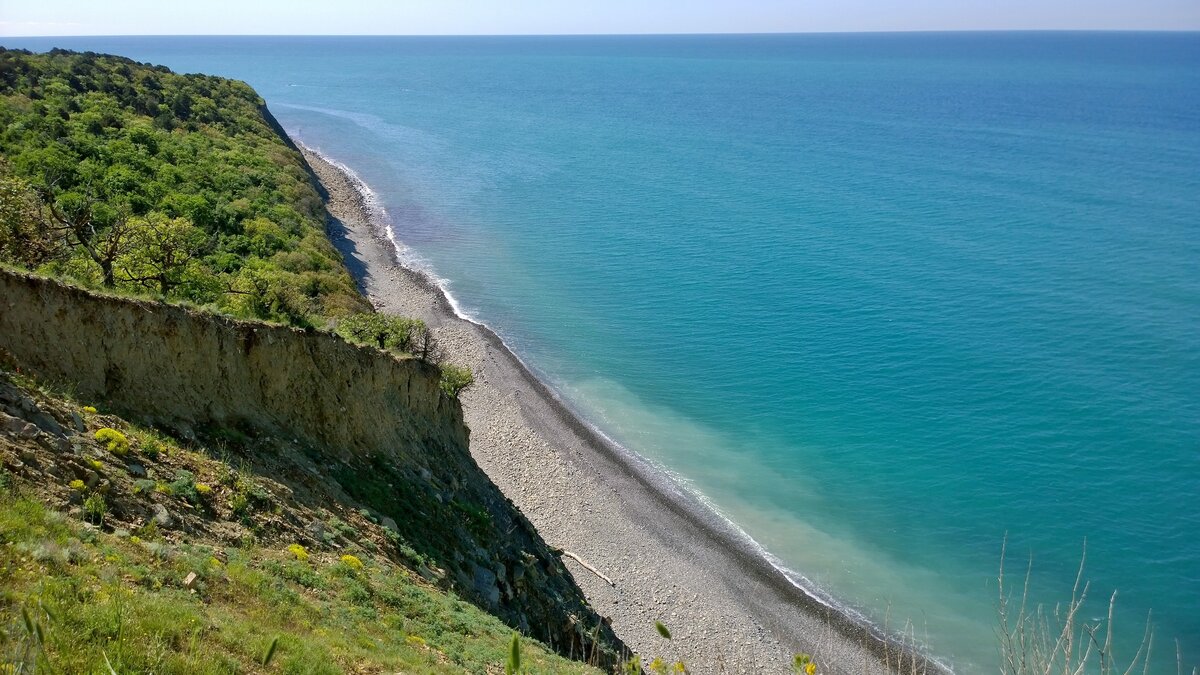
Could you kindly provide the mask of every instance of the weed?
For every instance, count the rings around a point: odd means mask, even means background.
[[[127,437],[122,433],[114,429],[105,427],[100,429],[95,433],[94,437],[96,441],[104,445],[109,452],[119,457],[124,457],[130,452],[130,445]]]
[[[104,496],[97,492],[88,496],[84,502],[83,508],[86,519],[94,525],[103,525],[104,518],[107,512],[107,505]]]
[[[293,543],[287,547],[287,551],[291,553],[295,558],[297,560],[301,562],[307,562],[309,558],[309,554],[305,547],[297,543]]]
[[[506,675],[515,675],[521,671],[521,643],[519,633],[513,632],[510,640],[505,669]]]
[[[154,480],[144,479],[137,479],[134,483],[132,491],[135,495],[148,493],[154,491],[157,485]]]
[[[197,488],[194,474],[186,470],[180,470],[176,472],[175,479],[168,487],[171,495],[183,498],[193,504],[199,505],[200,501],[200,494]]]

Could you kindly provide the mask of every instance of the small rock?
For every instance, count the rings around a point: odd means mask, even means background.
[[[78,412],[72,411],[70,414],[71,423],[75,430],[82,433],[87,431],[86,424]]]
[[[197,579],[197,574],[194,572],[190,572],[185,578],[183,583],[185,588],[190,590],[194,590],[195,583]]]
[[[48,434],[42,434],[37,437],[37,442],[47,449],[57,453],[65,453],[71,451],[71,444],[64,438]]]
[[[153,512],[152,520],[158,527],[171,527],[174,521],[170,513],[165,507],[160,504],[154,504],[152,508]]]
[[[11,416],[4,412],[0,412],[0,431],[15,434],[19,432],[26,425],[25,421],[19,418]]]
[[[129,463],[126,467],[128,473],[132,476],[139,478],[143,478],[147,476],[146,468],[140,464],[136,463]]]
[[[381,525],[393,531],[398,533],[399,529],[397,524],[395,520],[388,516],[381,516],[380,521]]]
[[[305,526],[305,530],[311,537],[319,542],[324,542],[327,531],[327,526],[322,520],[314,520]]]

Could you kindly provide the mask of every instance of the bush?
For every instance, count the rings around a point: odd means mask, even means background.
[[[305,547],[297,543],[293,543],[287,547],[287,551],[291,553],[299,562],[307,562],[309,558],[309,555]]]
[[[164,452],[164,445],[159,441],[155,439],[148,439],[143,442],[141,447],[143,454],[144,454],[151,459],[157,459],[159,455]]]
[[[343,564],[347,567],[356,572],[362,571],[364,569],[364,565],[360,559],[353,555],[347,554],[341,556],[340,561]]]
[[[420,336],[428,332],[426,325],[419,320],[374,313],[361,313],[349,316],[338,322],[336,331],[342,337],[351,343],[374,346],[382,350],[398,353],[409,354],[416,350]]]
[[[449,364],[441,365],[440,385],[443,391],[452,398],[457,398],[461,392],[471,386],[474,382],[473,375],[470,369]]]
[[[110,428],[102,428],[95,433],[95,440],[105,445],[107,450],[117,456],[123,457],[129,453],[130,445],[126,436],[117,430]]]
[[[90,495],[84,502],[84,514],[86,519],[93,524],[98,525],[102,525],[107,509],[107,505],[102,494],[97,492]]]
[[[176,473],[176,478],[169,486],[169,493],[175,496],[181,497],[194,504],[199,504],[200,500],[200,493],[195,482],[194,474],[189,471],[181,470]]]

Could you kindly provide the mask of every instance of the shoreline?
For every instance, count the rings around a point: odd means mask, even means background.
[[[610,586],[568,556],[564,562],[598,613],[612,617],[614,630],[637,653],[670,661],[684,659],[691,672],[790,673],[793,653],[812,653],[823,673],[946,672],[945,667],[920,655],[816,590],[803,588],[748,535],[648,461],[611,440],[587,421],[533,372],[488,326],[461,315],[441,286],[425,272],[405,266],[382,209],[353,171],[303,144],[300,148],[322,186],[333,221],[329,232],[360,287],[378,311],[422,318],[432,327],[452,362],[472,368],[477,384],[462,395],[466,421],[471,430],[471,452],[484,471],[525,514],[551,546],[574,552],[615,582]],[[655,620],[670,627],[674,639],[667,643],[655,633]]]

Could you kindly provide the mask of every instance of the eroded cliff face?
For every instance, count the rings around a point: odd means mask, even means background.
[[[358,507],[377,513],[432,565],[422,572],[564,654],[591,658],[596,641],[601,646],[595,660],[610,665],[623,648],[606,623],[588,606],[561,562],[470,457],[460,405],[439,390],[437,369],[414,359],[398,359],[374,349],[353,346],[332,335],[229,319],[166,304],[105,296],[30,275],[0,270],[0,344],[1,356],[44,379],[71,388],[80,400],[100,403],[130,419],[169,430],[183,438],[214,427],[292,439],[296,450],[319,463],[328,479]]]

